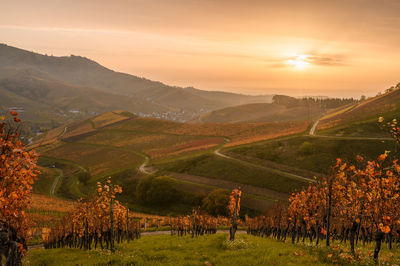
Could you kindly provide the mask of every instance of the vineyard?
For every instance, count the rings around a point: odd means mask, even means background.
[[[359,243],[365,244],[375,242],[373,257],[377,263],[383,241],[388,244],[389,249],[393,249],[393,243],[400,242],[400,218],[399,214],[400,206],[399,196],[400,190],[400,166],[397,159],[389,159],[389,151],[385,151],[374,161],[366,161],[362,156],[357,156],[357,164],[351,166],[337,158],[337,163],[331,169],[331,174],[327,177],[301,191],[292,194],[289,200],[289,206],[279,205],[271,209],[264,215],[248,219],[248,233],[259,236],[271,236],[279,240],[285,241],[288,237],[292,243],[308,240],[312,243],[319,244],[322,239],[326,242],[326,246],[330,246],[332,241],[349,242],[352,259],[358,259],[354,247]],[[398,144],[400,140],[400,129],[397,125],[397,120],[395,119],[386,126]],[[379,118],[379,122],[383,123],[383,118]]]
[[[113,183],[111,176],[98,182],[94,191],[89,192],[87,198],[80,198],[77,202],[52,198],[44,195],[32,194],[32,186],[39,173],[37,165],[38,155],[32,150],[27,152],[19,138],[19,126],[20,120],[17,113],[11,112],[9,117],[2,117],[1,132],[2,186],[0,192],[1,198],[1,248],[7,260],[7,265],[19,265],[27,253],[28,245],[42,244],[45,250],[81,250],[85,252],[100,250],[109,250],[112,254],[117,253],[132,242],[139,242],[144,233],[154,230],[168,230],[171,238],[176,237],[198,239],[199,243],[211,238],[218,233],[228,233],[226,240],[220,243],[223,250],[238,249],[250,249],[248,242],[257,241],[250,237],[270,238],[282,244],[293,245],[326,246],[328,262],[350,263],[366,261],[364,249],[374,261],[378,263],[382,248],[388,249],[383,252],[385,260],[389,251],[396,249],[400,239],[400,165],[397,159],[387,150],[375,160],[367,160],[358,154],[353,162],[346,162],[337,158],[336,163],[324,177],[316,179],[306,187],[292,193],[287,203],[283,202],[277,204],[261,215],[254,217],[244,217],[240,214],[242,195],[240,187],[231,192],[226,206],[227,216],[212,216],[199,207],[194,207],[190,215],[176,216],[151,216],[134,212],[117,199],[122,192],[122,187]],[[382,128],[391,134],[396,143],[400,143],[400,130],[395,119],[386,124],[381,117],[379,121]],[[248,236],[237,235],[238,228],[246,228]],[[295,252],[294,256],[303,256],[305,251]],[[229,231],[220,231],[226,227]]]

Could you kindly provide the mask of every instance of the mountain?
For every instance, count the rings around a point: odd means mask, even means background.
[[[166,85],[162,83],[123,73],[116,72],[107,68],[88,58],[73,55],[60,57],[44,55],[1,44],[0,45],[0,79],[2,86],[2,91],[7,90],[9,95],[7,99],[14,99],[9,102],[4,98],[0,98],[0,105],[3,109],[15,106],[26,108],[36,108],[38,96],[45,105],[43,108],[49,108],[57,111],[61,108],[71,108],[82,113],[88,112],[92,116],[98,109],[107,108],[102,110],[124,109],[142,115],[181,121],[185,121],[206,112],[234,105],[258,102],[271,102],[272,96],[253,96],[222,92],[204,91],[193,88],[184,88]],[[123,105],[115,108],[114,104],[119,102]],[[87,104],[94,108],[89,108]],[[58,105],[62,102],[63,106]]]

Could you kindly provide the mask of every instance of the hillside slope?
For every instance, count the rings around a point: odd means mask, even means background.
[[[229,107],[211,112],[200,117],[199,120],[206,123],[224,123],[247,122],[263,122],[286,121],[292,121],[307,120],[317,116],[321,113],[321,108],[309,108],[306,106],[299,106],[291,108],[287,108],[286,106],[272,103],[255,103],[253,104],[249,104],[237,106]]]
[[[116,182],[124,187],[123,197],[136,207],[140,207],[135,200],[136,186],[140,179],[149,174],[143,169],[154,160],[172,160],[183,157],[212,152],[228,142],[231,146],[293,134],[304,132],[309,124],[305,122],[235,123],[227,124],[181,123],[158,119],[139,117],[125,111],[112,111],[87,119],[67,124],[49,131],[38,137],[30,147],[35,149],[42,155],[40,163],[43,167],[59,169],[62,175],[60,187],[56,194],[63,197],[72,198],[78,198],[87,193],[95,186],[97,181],[108,176],[112,176]],[[219,187],[231,189],[231,185],[207,184],[193,180],[186,180],[176,177],[179,190],[192,195],[186,197],[186,202],[194,200]],[[243,203],[246,207],[264,209],[266,205],[270,206],[275,198],[263,194],[259,196],[252,195],[245,199]],[[252,178],[259,181],[248,182],[245,177],[232,181],[236,182],[242,180],[244,184],[256,185],[263,184],[265,188],[274,187],[270,180],[277,180],[274,174],[259,170],[263,174],[255,177],[253,172]],[[235,162],[223,161],[223,165],[229,168]],[[289,187],[293,188],[296,183],[291,182]],[[42,184],[43,189],[49,186]],[[244,171],[246,175],[252,174]]]
[[[263,122],[286,121],[298,121],[313,120],[318,118],[323,114],[328,112],[333,109],[350,104],[355,104],[357,100],[350,98],[327,98],[309,97],[297,98],[284,95],[274,95],[272,98],[272,103],[255,103],[229,107],[213,111],[203,115],[198,118],[198,121],[203,122],[216,122],[221,123],[244,122]]]
[[[400,109],[400,89],[396,89],[386,93],[366,100],[356,104],[346,107],[348,108],[341,109],[336,112],[331,113],[320,119],[317,129],[321,131],[333,128],[350,127],[357,122],[358,126],[361,123],[373,123],[375,128],[377,128],[376,125],[377,118],[380,116],[389,117],[393,117]]]

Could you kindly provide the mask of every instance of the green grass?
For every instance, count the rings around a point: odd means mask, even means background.
[[[62,170],[55,168],[51,168],[41,167],[40,169],[41,173],[38,177],[33,186],[33,191],[36,193],[46,194],[49,195],[51,187],[53,183],[55,178],[61,174],[62,174]]]
[[[394,141],[388,140],[371,140],[349,139],[341,139],[304,136],[287,139],[267,142],[259,144],[248,145],[229,149],[230,153],[237,154],[273,162],[320,173],[329,173],[330,167],[336,162],[336,158],[341,158],[350,163],[355,163],[355,159],[356,155],[360,155],[369,160],[374,160],[386,150],[394,150]]]
[[[349,123],[340,126],[325,130],[321,131],[316,130],[316,134],[321,135],[339,136],[360,137],[376,137],[387,138],[391,135],[386,131],[382,130],[379,126],[378,121],[379,116],[371,119]],[[390,121],[394,118],[400,116],[391,112],[385,115],[384,117],[386,121]]]
[[[55,195],[65,198],[72,199],[76,199],[82,197],[87,193],[88,189],[85,185],[80,183],[78,178],[79,174],[83,173],[88,171],[88,170],[74,162],[68,160],[58,159],[42,156],[39,160],[39,165],[46,167],[50,167],[54,166],[57,168],[45,168],[53,173],[59,176],[62,172],[62,177],[60,179],[55,191]],[[46,178],[46,176],[41,175],[38,179],[34,184],[34,189],[38,190],[41,189],[43,194],[49,194],[51,187],[56,176],[52,176],[52,178]],[[47,182],[49,183],[45,186],[41,184]]]
[[[279,175],[276,172],[249,164],[231,160],[212,154],[204,154],[202,155],[181,160],[177,160],[159,164],[155,164],[156,168],[171,172],[175,172],[201,176],[252,185],[260,187],[266,188],[280,192],[290,192],[306,184],[306,182],[304,181]]]
[[[180,237],[167,235],[145,236],[128,244],[126,243],[119,245],[115,254],[100,250],[85,251],[77,249],[55,249],[47,250],[39,249],[30,251],[24,261],[26,265],[146,265],[276,265],[349,265],[349,259],[347,251],[348,247],[337,246],[333,245],[333,248],[317,247],[306,244],[296,244],[284,243],[271,239],[238,234],[234,243],[227,242],[227,234],[204,235],[193,239],[189,236]],[[387,265],[391,264],[398,265],[400,261],[400,255],[396,248],[391,252],[384,246],[380,256],[380,263]],[[351,261],[355,265],[373,265],[371,256],[368,252],[372,250],[371,245],[366,248],[357,248],[356,251],[359,255],[359,261]]]

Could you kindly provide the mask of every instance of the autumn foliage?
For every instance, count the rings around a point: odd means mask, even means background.
[[[29,227],[29,224],[25,210],[30,207],[30,198],[34,181],[38,174],[37,165],[38,155],[33,150],[29,151],[26,150],[20,138],[21,121],[15,111],[11,111],[9,117],[2,116],[0,123],[0,220],[2,224],[16,232],[16,236],[19,240],[20,249],[25,245]]]
[[[109,177],[104,183],[98,182],[95,196],[85,199],[79,199],[75,206],[63,220],[60,224],[52,228],[44,238],[45,246],[49,248],[59,247],[58,242],[62,241],[62,246],[67,245],[72,246],[72,243],[81,247],[90,248],[92,241],[101,242],[106,241],[108,247],[111,243],[109,241],[113,241],[111,232],[117,232],[127,231],[129,226],[131,230],[136,224],[132,223],[128,224],[130,220],[129,213],[126,207],[122,205],[119,201],[115,199],[116,194],[122,193],[122,187],[113,185]]]
[[[255,234],[271,234],[279,239],[284,240],[289,236],[294,244],[296,240],[308,238],[318,244],[321,239],[325,239],[327,244],[336,239],[343,241],[349,240],[352,254],[355,254],[354,244],[359,240],[365,242],[375,240],[376,244],[374,259],[377,259],[382,239],[387,239],[390,249],[394,238],[400,228],[400,202],[399,198],[400,188],[400,166],[398,160],[388,160],[389,152],[385,152],[374,161],[366,161],[361,156],[357,156],[357,165],[348,165],[339,158],[333,167],[331,175],[291,195],[288,207],[280,205],[272,209],[265,215],[248,220],[249,231]]]
[[[230,196],[228,208],[230,216],[230,225],[231,223],[230,230],[230,238],[229,238],[232,242],[235,238],[235,236],[237,229],[238,219],[240,208],[240,201],[241,195],[242,193],[240,188],[237,188],[232,191]]]

